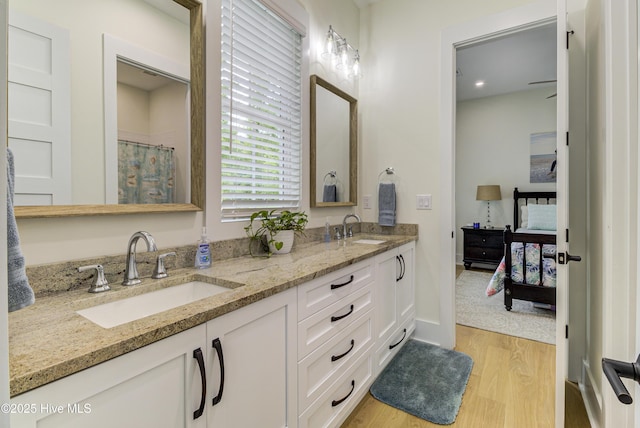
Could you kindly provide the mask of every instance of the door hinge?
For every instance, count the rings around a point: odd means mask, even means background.
[[[565,338],[568,339],[569,333],[569,329],[568,325],[565,325]]]
[[[574,31],[572,30],[566,32],[566,48],[568,51],[569,47],[569,43],[570,35],[574,34]]]
[[[566,135],[566,146],[569,146],[569,133],[567,130]]]
[[[568,243],[569,243],[569,229],[567,229],[569,228],[565,229],[565,242]]]
[[[451,236],[453,240],[454,237],[454,231],[452,231]]]

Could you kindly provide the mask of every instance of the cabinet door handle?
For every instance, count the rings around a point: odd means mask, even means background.
[[[400,344],[402,343],[406,336],[406,329],[407,328],[403,329],[403,335],[401,339],[396,343],[392,345],[389,345],[389,348],[390,350],[396,347]]]
[[[212,341],[212,346],[216,351],[219,360],[220,370],[220,384],[219,388],[218,393],[213,399],[212,406],[214,406],[220,402],[222,398],[224,387],[224,380],[225,374],[223,353],[222,346],[219,338],[217,338]]]
[[[355,341],[354,343],[354,339],[352,339],[350,343],[351,343],[351,347],[345,352],[342,354],[335,356],[334,354],[331,358],[331,361],[334,362],[344,357],[352,351],[354,347]]]
[[[194,410],[193,418],[194,420],[198,418],[203,414],[205,406],[206,400],[206,376],[204,360],[203,354],[201,348],[198,348],[193,351],[193,356],[197,361],[199,367],[201,379],[202,386],[201,391],[201,399],[199,407],[195,412]]]
[[[349,284],[354,281],[354,275],[351,275],[349,280],[341,284],[331,284],[331,290],[333,290],[339,288],[340,288]]]
[[[406,271],[406,264],[404,258],[402,254],[399,255],[401,262],[402,267],[401,270],[401,275],[400,279],[402,280],[404,278]]]
[[[335,322],[340,320],[352,314],[354,310],[354,304],[350,305],[350,310],[346,314],[339,316],[332,316],[331,318],[331,322]]]
[[[352,380],[351,385],[352,386],[351,390],[346,396],[341,399],[332,401],[332,407],[338,406],[339,405],[347,399],[353,392],[355,388],[355,380]]]

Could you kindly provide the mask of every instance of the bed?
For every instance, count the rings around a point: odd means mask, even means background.
[[[514,230],[507,224],[503,235],[505,254],[487,287],[486,294],[491,297],[504,289],[504,304],[507,311],[511,311],[513,299],[535,302],[539,307],[555,309],[556,299],[556,264],[555,260],[556,248],[556,192],[522,192],[515,188],[513,193],[514,201]]]

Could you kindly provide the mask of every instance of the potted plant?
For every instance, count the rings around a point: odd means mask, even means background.
[[[250,224],[244,228],[250,240],[250,252],[253,257],[253,249],[257,242],[263,249],[268,257],[272,254],[284,254],[290,252],[293,242],[295,232],[300,232],[304,230],[308,222],[308,218],[305,212],[293,212],[286,210],[276,213],[277,210],[262,210],[252,214],[250,218]]]

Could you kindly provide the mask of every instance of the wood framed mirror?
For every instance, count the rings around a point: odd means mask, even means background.
[[[357,100],[342,90],[316,75],[311,75],[310,89],[310,207],[329,207],[352,206],[357,205]]]
[[[73,11],[64,12],[66,2],[54,4],[61,16],[67,16],[67,21],[55,24],[63,28],[71,28],[73,24],[72,20],[78,21],[78,16],[95,16],[104,23],[106,14],[136,19],[143,23],[150,4],[157,8],[153,13],[161,13],[162,4],[186,9],[183,26],[185,33],[183,38],[189,45],[187,53],[182,49],[184,59],[183,64],[188,64],[189,94],[188,104],[184,102],[188,125],[185,132],[188,137],[185,165],[187,193],[186,199],[175,203],[97,203],[71,200],[70,204],[15,206],[15,214],[17,218],[32,218],[78,216],[201,211],[204,205],[204,127],[205,93],[203,14],[202,4],[197,0],[150,0],[129,2],[123,4],[138,8],[140,15],[124,14],[110,8],[123,3],[106,0],[95,0],[86,4],[93,10],[87,14],[75,8],[85,8],[85,3],[70,2],[67,7],[73,7]],[[93,108],[79,103],[71,103],[72,120],[95,124],[98,128],[104,119],[100,114],[89,115]],[[91,173],[99,174],[105,166],[88,156],[84,156],[74,151],[73,162],[81,162],[89,173],[84,175],[84,181],[92,181]],[[47,0],[9,0],[10,15],[9,24],[9,50],[11,50],[11,17],[12,5],[20,12],[24,8],[33,8],[37,1]],[[111,27],[121,32],[142,31],[146,25],[133,26],[121,23]],[[80,76],[76,73],[73,77],[73,84],[79,79],[91,80],[96,85],[100,85],[103,77]],[[49,18],[44,11],[40,11],[39,19],[46,22]],[[72,42],[85,41],[80,35],[74,34]],[[102,64],[102,60],[88,58],[84,61]],[[71,143],[85,144],[87,139],[77,139]],[[92,43],[102,43],[102,39],[98,41],[93,36]],[[150,31],[145,37],[153,37],[154,32]],[[69,88],[69,92],[78,91],[78,89]],[[104,34],[111,32],[107,26]],[[102,139],[106,144],[106,132]],[[176,42],[175,51],[180,49]],[[11,105],[9,117],[11,122]],[[14,150],[14,158],[18,158]],[[97,90],[101,93],[101,86]]]

